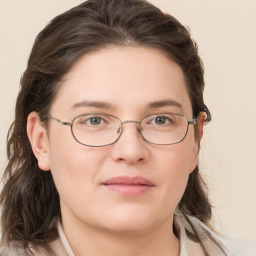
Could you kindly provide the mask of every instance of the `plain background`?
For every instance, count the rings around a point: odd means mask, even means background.
[[[217,230],[232,237],[245,238],[256,238],[256,117],[256,49],[256,0],[213,0],[151,0],[152,3],[171,14],[184,24],[190,28],[192,36],[198,44],[200,53],[205,66],[205,77],[206,83],[205,100],[213,116],[213,121],[206,126],[201,148],[200,161],[201,170],[209,185],[210,191],[210,196],[214,206],[214,222]],[[34,40],[36,36],[47,23],[57,15],[83,1],[77,0],[0,0],[0,115],[1,119],[0,132],[0,168],[2,172],[6,162],[6,136],[8,128],[13,119],[15,102],[19,87],[19,79],[26,66],[26,62]]]

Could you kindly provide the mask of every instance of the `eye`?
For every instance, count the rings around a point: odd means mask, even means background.
[[[152,119],[151,119],[150,123],[152,124],[161,125],[169,125],[174,123],[174,121],[170,116],[166,116],[160,115],[162,116],[156,116]]]
[[[166,117],[162,116],[157,116],[155,119],[155,123],[158,124],[162,125],[166,123],[167,119]]]
[[[108,123],[108,121],[104,118],[100,116],[96,116],[86,115],[88,116],[84,115],[86,116],[81,116],[76,119],[75,123],[81,125],[85,126],[89,126],[93,127],[92,126],[96,127],[97,125],[97,127],[102,126]]]
[[[101,117],[94,116],[96,117],[92,117],[85,119],[83,123],[89,125],[96,126],[101,125],[105,123],[105,120]]]

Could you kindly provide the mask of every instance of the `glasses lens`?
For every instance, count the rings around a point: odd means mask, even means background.
[[[87,114],[89,115],[84,115],[76,117],[73,121],[72,130],[73,135],[78,142],[85,145],[92,146],[101,146],[111,144],[115,142],[118,138],[120,134],[121,121],[117,118],[111,115],[99,114]]]
[[[188,127],[188,122],[187,118],[181,115],[177,114],[172,114],[169,113],[165,114],[161,114],[151,115],[144,118],[141,123],[141,132],[144,138],[148,141],[155,144],[167,145],[172,144],[179,142],[184,139],[186,135]]]

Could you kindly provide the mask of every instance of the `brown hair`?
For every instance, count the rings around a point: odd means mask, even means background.
[[[61,80],[80,57],[89,52],[112,45],[119,46],[141,46],[154,48],[160,50],[167,55],[181,67],[185,76],[195,118],[201,111],[205,111],[205,106],[203,98],[204,81],[203,74],[203,66],[195,42],[191,39],[189,31],[173,17],[163,13],[157,8],[145,0],[89,0],[54,18],[39,34],[36,39],[25,71],[21,80],[21,87],[16,104],[15,119],[9,130],[8,137],[7,152],[9,161],[4,174],[5,184],[1,194],[0,201],[2,208],[2,241],[7,243],[11,241],[20,241],[26,248],[30,244],[47,248],[49,243],[58,236],[56,224],[60,214],[59,196],[52,178],[51,172],[44,172],[39,169],[36,158],[33,154],[26,130],[27,117],[33,110],[41,114],[48,112],[61,84]],[[208,200],[205,186],[197,166],[190,176],[186,190],[179,204],[179,209],[186,215],[195,216],[205,223],[211,218],[211,206]],[[208,122],[210,116],[208,112]]]

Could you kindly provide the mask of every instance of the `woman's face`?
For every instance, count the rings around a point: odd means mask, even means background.
[[[197,163],[199,141],[195,139],[193,125],[190,125],[187,135],[183,141],[177,144],[164,146],[150,144],[144,140],[138,130],[138,123],[126,123],[121,137],[115,144],[102,147],[90,147],[79,144],[73,137],[69,126],[63,126],[50,118],[47,138],[43,137],[44,154],[38,156],[40,169],[51,170],[60,197],[62,218],[63,222],[89,226],[95,228],[114,231],[145,231],[156,227],[163,223],[170,223],[172,215],[182,196],[188,180],[189,175],[194,169]],[[114,115],[123,120],[139,120],[149,114],[169,112],[185,115],[188,119],[192,120],[192,107],[186,87],[183,73],[180,67],[159,51],[153,49],[141,47],[110,47],[83,56],[65,77],[60,91],[52,105],[50,113],[53,117],[69,122],[76,116],[89,113],[104,113]],[[149,184],[139,185],[140,181],[145,182],[145,178]],[[130,177],[136,177],[132,182]],[[39,160],[44,157],[44,161]]]

